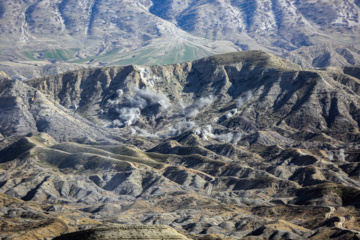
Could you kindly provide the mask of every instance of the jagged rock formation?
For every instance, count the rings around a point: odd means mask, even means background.
[[[61,225],[61,230],[50,232],[44,237],[54,237],[70,232],[103,226],[116,227],[120,224],[153,225],[168,225],[194,239],[252,239],[261,237],[267,239],[298,239],[305,238],[320,239],[331,235],[334,239],[355,238],[360,228],[358,209],[360,205],[359,154],[359,67],[336,67],[319,70],[305,70],[300,66],[265,52],[251,51],[219,55],[181,64],[149,67],[136,66],[84,69],[23,82],[6,79],[0,80],[0,190],[11,204],[6,203],[6,208],[1,216],[1,237],[37,239],[22,232],[15,232],[14,217],[19,215],[25,227],[29,224],[43,233],[42,228],[51,229],[54,223]],[[27,213],[35,207],[40,209],[37,217]],[[39,205],[24,209],[29,200]],[[99,233],[90,230],[84,233]]]

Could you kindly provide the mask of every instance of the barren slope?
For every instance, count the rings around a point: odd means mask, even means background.
[[[322,70],[304,70],[300,66],[259,50],[219,55],[180,64],[154,67],[134,66],[84,69],[23,82],[10,79],[3,74],[0,83],[0,190],[4,204],[0,217],[1,237],[20,239],[38,239],[90,228],[99,229],[79,232],[68,236],[87,234],[98,236],[138,234],[155,231],[182,237],[168,227],[126,227],[122,225],[167,225],[194,239],[217,237],[221,239],[299,239],[304,238],[321,239],[331,235],[334,239],[353,239],[360,231],[358,207],[360,194],[359,167],[360,152],[357,147],[359,140],[359,67],[335,67]],[[39,212],[34,215],[34,207]]]

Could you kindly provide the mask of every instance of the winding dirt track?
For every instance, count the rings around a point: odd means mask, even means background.
[[[338,224],[338,228],[343,229],[345,229],[343,225],[344,224],[346,220],[345,217],[338,217],[340,218],[340,222]]]
[[[340,222],[335,223],[335,227],[340,228],[338,229],[350,231],[356,234],[360,237],[359,234],[360,236],[360,231],[344,228],[344,224],[346,220],[346,218],[344,217],[340,217],[339,216]],[[335,208],[333,207],[329,207],[330,211],[329,212],[325,214],[325,218],[327,219],[331,217],[331,215],[335,212]]]
[[[325,217],[326,219],[330,218],[333,213],[335,212],[335,208],[333,207],[328,207],[330,208],[330,212],[326,213]]]

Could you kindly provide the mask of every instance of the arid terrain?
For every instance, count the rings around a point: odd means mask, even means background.
[[[1,73],[0,90],[0,239],[86,239],[102,239],[138,237],[180,239],[360,239],[360,227],[360,128],[360,66],[332,67],[310,70],[271,54],[259,50],[217,55],[179,64],[149,67],[138,65],[81,69],[26,81],[13,80]]]

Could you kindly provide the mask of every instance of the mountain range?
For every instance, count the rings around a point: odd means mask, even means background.
[[[360,239],[360,46],[360,0],[354,0],[185,0],[181,1],[137,0],[0,0],[0,239],[34,240],[39,239],[177,239],[215,240],[228,239]]]
[[[304,1],[292,0],[255,0],[250,2],[241,0],[204,0],[198,1],[188,0],[184,1],[134,0],[109,1],[101,0],[30,0],[22,1],[0,0],[0,30],[1,34],[0,53],[0,70],[5,71],[10,77],[18,79],[27,79],[53,74],[54,67],[59,71],[65,71],[77,69],[89,66],[120,65],[136,64],[141,65],[167,64],[184,62],[219,53],[249,50],[264,50],[287,59],[307,68],[359,64],[359,8],[360,4],[358,0],[308,0]]]
[[[81,69],[24,81],[14,80],[1,73],[0,94],[0,237],[7,239],[78,239],[87,236],[106,239],[110,236],[187,239],[358,239],[360,232],[359,216],[360,182],[359,151],[360,66],[352,66],[307,70],[292,62],[262,51],[245,51],[207,57],[195,61],[163,66],[149,66],[133,65]]]

